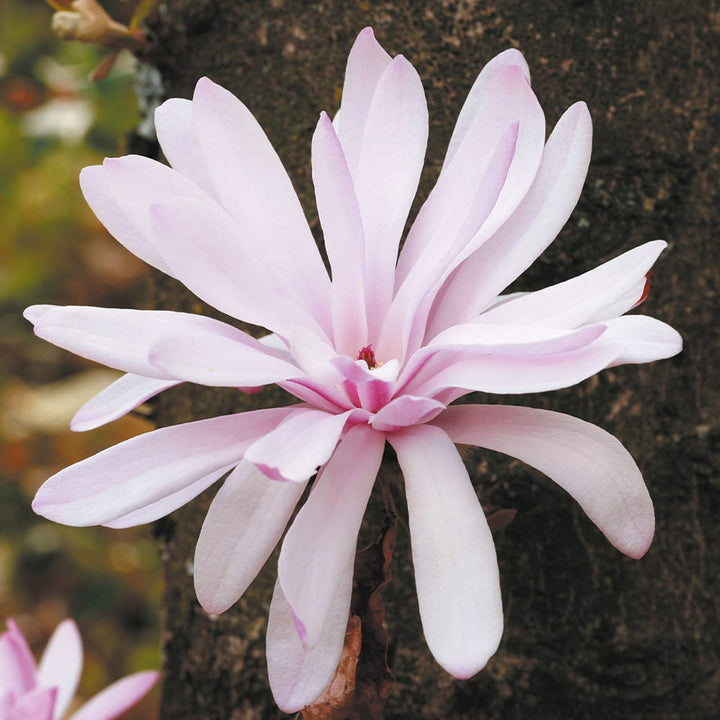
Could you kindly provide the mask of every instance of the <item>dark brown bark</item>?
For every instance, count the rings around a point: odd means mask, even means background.
[[[406,54],[421,74],[428,94],[431,123],[429,155],[420,195],[430,188],[463,98],[483,62],[510,45],[522,49],[530,65],[534,86],[552,126],[564,108],[580,98],[588,102],[595,122],[594,156],[583,196],[565,231],[517,287],[532,289],[570,277],[644,241],[664,236],[671,244],[657,266],[645,311],[676,326],[686,338],[686,348],[680,357],[653,365],[615,368],[568,391],[511,400],[567,412],[600,425],[621,438],[642,468],[657,508],[657,538],[645,559],[633,562],[615,551],[565,494],[521,463],[479,451],[465,455],[486,512],[517,508],[516,519],[496,537],[507,623],[501,647],[485,671],[469,681],[454,681],[435,664],[423,643],[410,568],[407,532],[401,521],[393,562],[393,580],[384,592],[395,688],[385,711],[385,718],[498,718],[715,719],[720,691],[717,577],[720,543],[714,538],[720,490],[717,421],[719,388],[713,369],[718,355],[717,300],[720,158],[718,149],[720,5],[714,0],[661,0],[651,3],[580,0],[541,3],[519,0],[488,4],[465,0],[399,0],[389,3],[281,0],[174,0],[153,23],[158,42],[146,59],[160,69],[168,96],[190,96],[196,78],[206,74],[234,91],[254,111],[289,169],[310,218],[315,219],[310,181],[309,142],[320,109],[336,109],[347,53],[358,30],[370,24],[388,52]],[[211,493],[159,525],[166,578],[164,720],[230,720],[283,717],[270,698],[264,662],[265,621],[274,575],[274,559],[235,608],[218,618],[208,618],[195,601],[190,572],[194,545]],[[167,394],[156,409],[159,423],[169,424],[280,400],[187,388]],[[153,305],[166,308],[189,307],[195,302],[167,279],[157,278]],[[382,501],[372,499],[366,537],[376,536],[383,511]],[[399,475],[388,460],[387,471],[403,516]]]

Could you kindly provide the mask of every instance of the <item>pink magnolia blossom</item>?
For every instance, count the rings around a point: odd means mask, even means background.
[[[68,619],[60,623],[54,632],[38,665],[35,661],[24,637],[13,620],[7,620],[8,630],[0,635],[0,720],[59,720],[65,717],[77,687],[82,667],[83,655],[80,634],[73,620]],[[157,681],[158,673],[153,670],[133,674],[115,682],[68,716],[66,720],[111,720],[118,717],[144,697]]]
[[[36,306],[26,312],[40,338],[127,373],[77,412],[72,427],[83,431],[117,418],[164,389],[182,382],[246,389],[275,383],[301,400],[298,404],[223,416],[150,431],[61,471],[41,486],[33,505],[37,512],[63,524],[123,527],[152,521],[180,507],[229,472],[207,514],[195,551],[195,587],[207,612],[222,613],[242,595],[281,538],[307,484],[317,471],[312,492],[283,539],[267,634],[268,674],[278,706],[292,712],[311,702],[331,679],[340,656],[347,621],[358,530],[387,442],[394,448],[404,477],[419,605],[426,640],[440,666],[464,679],[479,671],[497,649],[503,625],[498,569],[491,532],[455,443],[471,444],[517,457],[541,471],[570,493],[613,545],[633,558],[644,555],[654,534],[654,510],[639,469],[618,440],[591,424],[556,412],[496,404],[450,405],[466,393],[532,393],[569,387],[614,364],[650,362],[679,353],[682,338],[670,326],[647,316],[625,314],[643,298],[647,274],[666,243],[651,241],[573,279],[531,293],[499,294],[541,254],[566,222],[581,191],[591,155],[591,119],[582,101],[565,111],[547,140],[544,115],[530,86],[527,64],[515,49],[498,54],[480,73],[460,113],[440,175],[397,253],[423,164],[428,128],[426,103],[420,78],[404,56],[389,57],[368,28],[360,33],[349,56],[340,111],[332,121],[322,112],[312,140],[312,173],[331,277],[325,268],[287,173],[256,120],[239,99],[204,77],[190,100],[169,99],[155,113],[159,141],[171,167],[134,155],[110,160],[81,172],[81,187],[95,214],[125,247],[227,315],[272,331],[259,340],[225,322],[183,312]]]

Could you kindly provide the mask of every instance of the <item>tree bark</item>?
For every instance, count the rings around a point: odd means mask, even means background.
[[[657,530],[653,546],[641,562],[616,553],[570,498],[548,480],[519,462],[480,451],[467,451],[466,460],[486,513],[514,507],[517,518],[496,537],[507,626],[500,649],[484,671],[469,681],[452,680],[432,659],[422,637],[412,575],[399,472],[390,459],[385,466],[401,518],[392,567],[393,580],[383,592],[395,687],[385,711],[385,718],[527,719],[560,718],[715,719],[720,690],[717,573],[720,543],[713,543],[720,491],[718,448],[718,385],[713,366],[719,356],[718,305],[720,154],[718,150],[720,4],[715,0],[658,0],[652,3],[623,3],[610,0],[560,0],[550,3],[515,0],[489,4],[466,0],[398,0],[388,3],[284,0],[176,0],[162,4],[151,25],[157,41],[143,59],[160,71],[167,96],[190,97],[196,78],[206,74],[236,93],[256,115],[288,168],[312,224],[317,226],[310,177],[310,137],[320,111],[337,109],[346,56],[358,30],[369,24],[390,54],[402,53],[415,65],[425,84],[430,112],[430,143],[419,197],[425,197],[437,174],[458,111],[474,77],[485,62],[508,46],[523,50],[550,127],[576,99],[588,102],[595,123],[594,156],[581,201],[560,237],[516,286],[530,290],[566,279],[643,242],[663,236],[671,244],[656,266],[649,298],[642,310],[678,327],[687,342],[682,356],[652,365],[617,367],[566,391],[505,400],[569,413],[600,425],[622,440],[642,469],[656,506]],[[268,687],[263,636],[277,558],[272,559],[239,604],[218,618],[208,617],[196,603],[191,576],[194,546],[212,491],[157,525],[165,572],[165,674],[161,716],[163,720],[232,720],[287,717],[275,708]],[[185,386],[165,394],[156,406],[157,423],[164,425],[283,401],[275,391],[250,396]],[[151,306],[176,309],[196,308],[197,301],[167,278],[156,277]],[[377,536],[383,513],[382,501],[373,498],[362,537]]]

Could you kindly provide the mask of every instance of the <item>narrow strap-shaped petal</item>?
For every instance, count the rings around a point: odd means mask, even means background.
[[[413,561],[422,626],[428,646],[439,664],[455,677],[467,678],[479,671],[496,651],[502,634],[503,618],[498,569],[493,539],[483,512],[462,460],[448,435],[437,427],[422,425],[387,436],[396,452],[405,481]]]
[[[225,208],[252,239],[256,249],[262,246],[262,252],[284,277],[286,283],[298,288],[300,296],[304,298],[315,320],[327,334],[331,334],[330,309],[330,282],[295,191],[279,158],[262,129],[246,106],[229,92],[207,78],[201,78],[196,86],[193,98],[193,119],[197,138],[216,191]]]
[[[356,425],[348,431],[329,461],[319,474],[309,498],[293,522],[283,542],[278,563],[278,575],[284,595],[292,609],[300,639],[306,647],[311,648],[323,637],[323,627],[332,609],[339,582],[343,577],[350,585],[345,591],[350,592],[352,571],[347,578],[348,569],[353,567],[359,527],[381,462],[385,440],[384,435],[365,425]]]
[[[475,316],[487,308],[497,295],[531,265],[553,240],[568,219],[578,200],[589,165],[592,140],[592,122],[586,105],[581,102],[570,107],[560,119],[545,146],[540,165],[531,187],[517,209],[498,231],[458,267],[440,291],[431,315],[428,333],[430,337],[444,328]]]
[[[370,337],[379,331],[379,324],[391,302],[395,280],[395,268],[400,240],[417,187],[423,165],[428,131],[427,107],[421,80],[412,65],[400,54],[391,61],[378,82],[367,116],[357,168],[351,172],[361,214],[365,237],[365,295]]]
[[[247,233],[239,223],[217,204],[206,200],[177,199],[154,205],[151,211],[151,221],[155,246],[174,276],[201,299],[229,315],[269,329],[286,337],[296,325],[309,328],[322,336],[327,334],[316,321],[311,306],[312,295],[306,295],[302,282],[296,282],[295,276],[304,272],[300,266],[288,267],[288,258],[280,255],[262,239],[258,240]]]
[[[54,720],[60,720],[64,715],[76,691],[83,665],[83,653],[81,637],[76,624],[72,619],[66,619],[59,624],[53,633],[43,653],[37,672],[37,685],[41,687],[57,687],[56,701],[53,716]]]
[[[80,526],[107,523],[160,500],[183,489],[215,470],[229,469],[239,461],[246,448],[258,437],[271,431],[290,411],[286,408],[275,408],[207,419],[159,429],[127,440],[65,469],[48,479],[39,489],[33,502],[33,509],[39,514],[60,523]]]
[[[359,162],[365,126],[373,97],[380,79],[392,60],[391,56],[382,48],[375,38],[372,28],[366,27],[358,35],[349,53],[342,93],[341,109],[335,119],[336,130],[342,142],[351,172],[355,171]]]
[[[272,350],[244,333],[237,334],[225,332],[219,333],[217,327],[207,328],[180,336],[167,336],[152,345],[149,355],[149,362],[166,375],[195,383],[217,387],[254,387],[303,377],[302,371],[293,364],[277,357]]]
[[[168,515],[189,502],[199,495],[228,472],[226,467],[222,467],[203,476],[178,490],[167,495],[156,501],[144,505],[130,512],[103,523],[102,526],[118,529],[122,529],[150,523]]]
[[[194,182],[211,196],[216,197],[215,191],[198,143],[192,119],[192,102],[186,99],[176,98],[171,98],[162,103],[155,111],[154,115],[155,127],[159,143],[167,160],[175,170]]]
[[[652,503],[641,474],[629,453],[615,437],[594,425],[570,416],[554,412],[524,407],[493,405],[465,405],[451,407],[432,423],[446,430],[454,442],[475,445],[504,453],[520,460],[544,473],[570,494],[615,547],[631,557],[640,558],[647,550],[654,534],[654,516]]]
[[[620,343],[605,344],[600,340],[587,344],[586,328],[579,333],[559,338],[556,351],[552,351],[553,341],[540,342],[534,349],[532,343],[523,351],[522,346],[456,346],[443,348],[432,356],[407,386],[405,392],[423,396],[433,396],[446,388],[457,388],[472,391],[513,394],[549,391],[571,386],[580,382],[609,366],[625,350]],[[590,338],[596,329],[589,328]]]
[[[342,653],[350,608],[353,568],[351,564],[339,581],[337,590],[333,595],[333,603],[323,627],[322,636],[312,648],[305,648],[298,635],[292,610],[282,591],[279,579],[276,583],[270,608],[266,638],[268,673],[271,689],[276,703],[281,710],[288,713],[295,713],[315,700],[332,680]]]
[[[93,429],[119,418],[166,389],[176,385],[181,381],[150,378],[130,373],[126,373],[88,401],[77,411],[70,424],[71,429],[75,431],[85,431]]]
[[[338,352],[354,356],[360,348],[368,344],[364,281],[365,246],[363,225],[355,191],[342,147],[328,116],[322,112],[312,140],[312,173],[318,211],[323,231],[324,242],[330,264],[332,276],[332,302],[334,345]]]
[[[157,682],[159,675],[156,671],[145,671],[132,674],[112,684],[93,697],[67,720],[113,720],[118,717],[144,697]]]
[[[602,321],[622,315],[636,305],[642,296],[647,274],[667,244],[663,241],[657,240],[635,248],[589,271],[568,280],[531,293],[522,294],[490,308],[474,321],[479,323],[502,324],[514,326],[540,324],[553,327],[577,327],[583,324]]]
[[[407,426],[424,423],[430,420],[445,409],[444,404],[430,398],[413,396],[405,393],[393,399],[371,418],[371,427],[384,432],[393,432]]]
[[[80,172],[80,186],[87,202],[98,218],[114,237],[131,252],[149,264],[166,273],[172,275],[171,271],[155,247],[150,231],[149,218],[149,209],[152,204],[175,198],[194,198],[199,201],[212,202],[209,196],[190,179],[161,163],[142,156],[129,155],[119,158],[106,158],[102,165],[86,167]]]
[[[273,481],[248,461],[242,461],[227,478],[213,500],[204,522],[196,545],[194,565],[194,582],[198,600],[207,612],[217,614],[224,612],[240,598],[263,566],[282,536],[295,507],[305,489],[305,483],[289,483]]]
[[[34,329],[36,335],[60,347],[86,358],[130,373],[160,380],[183,380],[167,374],[149,361],[150,348],[164,337],[197,337],[201,339],[211,336],[220,336],[246,347],[255,349],[260,354],[273,352],[246,333],[220,321],[204,316],[173,311],[102,308],[86,306],[56,306],[46,310],[36,318]],[[33,316],[31,307],[25,316]]]
[[[7,619],[8,630],[0,635],[0,676],[2,680],[2,689],[10,691],[16,696],[27,692],[35,685],[36,663],[28,645],[17,625],[12,619]]]
[[[7,720],[55,720],[54,713],[57,691],[56,687],[47,688],[38,687],[19,697],[12,708]]]
[[[448,147],[444,162],[444,166],[450,163],[486,100],[487,94],[492,91],[492,81],[501,69],[510,66],[517,66],[529,83],[530,79],[529,68],[522,54],[517,49],[509,49],[492,58],[483,68],[477,77],[472,86],[458,116]]]
[[[333,414],[310,408],[291,409],[287,417],[275,428],[255,441],[245,452],[244,458],[259,468],[270,478],[282,481],[303,482],[309,479],[332,455],[347,421],[352,411],[337,414]]]
[[[602,337],[604,342],[621,344],[624,348],[623,352],[611,362],[611,366],[629,363],[634,364],[650,362],[671,357],[679,353],[682,349],[682,338],[676,330],[667,324],[657,319],[641,315],[626,315],[605,322],[606,330]]]

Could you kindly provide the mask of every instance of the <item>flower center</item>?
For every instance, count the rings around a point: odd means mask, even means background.
[[[358,353],[357,359],[365,361],[369,369],[371,370],[379,366],[375,357],[373,349],[371,345],[367,345],[361,349]]]

